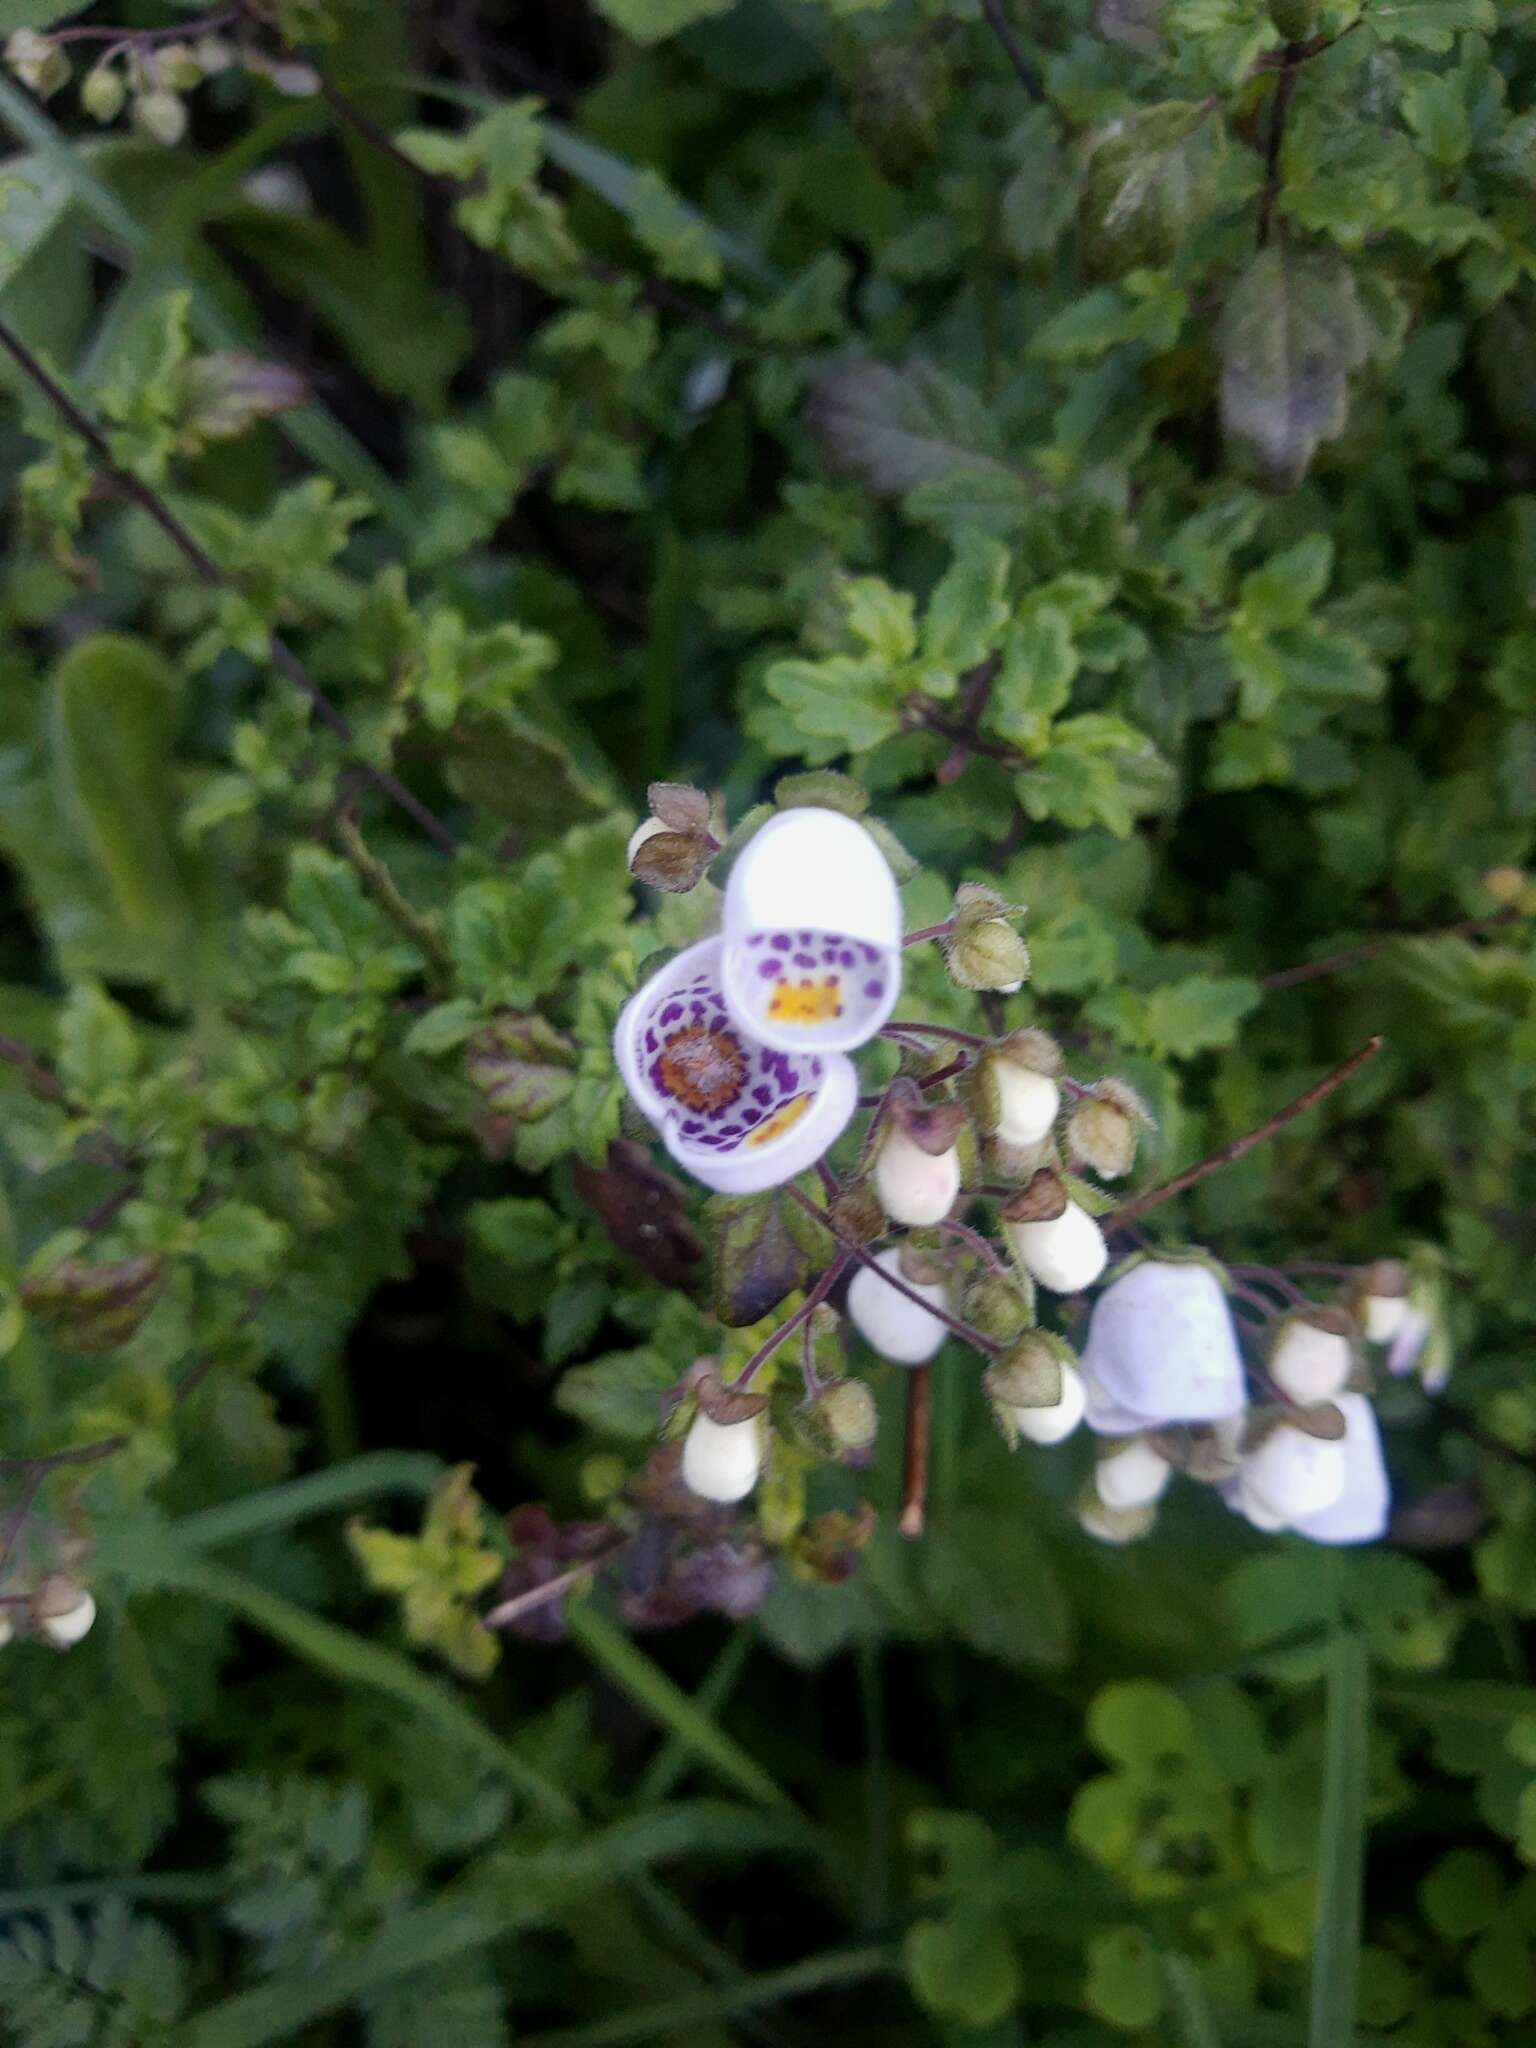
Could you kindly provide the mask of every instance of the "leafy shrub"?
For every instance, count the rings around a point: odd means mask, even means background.
[[[1536,1147],[1536,673],[1529,20],[1488,0],[1060,0],[616,0],[519,14],[275,0],[211,11],[1,0],[0,341],[8,531],[0,584],[1,1089],[0,2017],[19,2044],[611,2041],[863,2029],[907,2040],[1516,2043],[1536,2010],[1536,1693],[1526,1680],[1536,1502]],[[992,1369],[954,1342],[906,1373],[861,1347],[820,1294],[885,1227],[855,1122],[819,1178],[705,1199],[654,1151],[616,1071],[612,1034],[646,976],[712,931],[755,830],[806,809],[856,814],[902,885],[905,1023],[859,1056],[884,1128],[1015,1197],[1072,1204],[1164,1251],[1207,1246],[1258,1324],[1404,1260],[1421,1370],[1377,1388],[1398,1505],[1386,1544],[1338,1550],[1252,1529],[1209,1488],[1106,1513],[1083,1448],[1005,1442],[1061,1394],[1083,1319],[1027,1294],[968,1240],[919,1239]],[[1058,1050],[1097,1108],[1028,1160],[999,1154],[984,1048],[1023,1028]],[[764,1425],[774,1448],[749,1505],[702,1510],[678,1479],[688,1430]],[[1156,1456],[1197,1468],[1206,1438],[1153,1431]]]

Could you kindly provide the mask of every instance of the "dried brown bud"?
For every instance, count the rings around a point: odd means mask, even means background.
[[[938,1157],[952,1150],[958,1142],[967,1122],[965,1107],[956,1099],[926,1104],[916,1084],[908,1078],[901,1078],[891,1087],[888,1121],[923,1152],[932,1157]]]
[[[1410,1290],[1410,1274],[1407,1264],[1401,1260],[1386,1258],[1375,1261],[1363,1269],[1359,1280],[1360,1290],[1363,1295],[1387,1298],[1406,1297]]]
[[[1005,1201],[1001,1209],[1002,1218],[1009,1223],[1027,1223],[1052,1221],[1062,1216],[1068,1207],[1068,1195],[1060,1176],[1048,1168],[1042,1168],[1034,1174],[1028,1183]]]
[[[694,1379],[692,1389],[699,1409],[711,1422],[725,1427],[749,1421],[763,1414],[768,1406],[767,1396],[747,1389],[739,1389],[722,1383],[715,1370],[707,1368]]]

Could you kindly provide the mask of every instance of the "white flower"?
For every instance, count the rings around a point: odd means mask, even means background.
[[[681,1470],[685,1485],[697,1496],[723,1505],[745,1499],[757,1481],[762,1464],[762,1425],[756,1416],[740,1422],[720,1424],[702,1412],[696,1413],[684,1440]]]
[[[1060,1088],[1052,1078],[1009,1059],[999,1058],[990,1065],[990,1077],[997,1091],[998,1121],[995,1136],[1005,1144],[1024,1147],[1039,1143],[1052,1129],[1060,1108]]]
[[[1076,1202],[1069,1200],[1060,1216],[1047,1220],[1004,1223],[1016,1255],[1039,1284],[1059,1294],[1073,1294],[1090,1286],[1102,1275],[1108,1260],[1107,1247],[1098,1223]]]
[[[691,946],[660,970],[624,1007],[615,1035],[615,1055],[627,1088],[646,1117],[659,1130],[673,1158],[705,1186],[727,1194],[750,1193],[786,1182],[817,1160],[842,1132],[857,1106],[858,1083],[853,1066],[842,1054],[807,1050],[792,1054],[768,1047],[739,1029],[726,1010],[721,987],[722,939],[712,938]]]
[[[1146,1259],[1114,1281],[1095,1302],[1082,1362],[1088,1389],[1088,1420],[1095,1431],[1122,1435],[1169,1422],[1213,1422],[1242,1411],[1247,1401],[1242,1361],[1227,1299],[1218,1279],[1206,1266],[1193,1262]]]
[[[935,1356],[949,1333],[943,1322],[884,1280],[879,1271],[861,1264],[847,1291],[847,1311],[856,1328],[874,1350],[894,1363],[906,1366],[922,1366]],[[948,1306],[947,1289],[941,1284],[909,1281],[905,1283],[926,1301],[941,1309]],[[900,1249],[893,1246],[874,1255],[877,1267],[902,1277]]]
[[[1085,1408],[1086,1392],[1082,1376],[1076,1367],[1064,1361],[1061,1367],[1061,1391],[1059,1399],[1049,1406],[1009,1406],[1009,1414],[1020,1435],[1039,1445],[1048,1446],[1060,1443],[1073,1433],[1082,1421]]]
[[[1388,1344],[1397,1336],[1410,1312],[1407,1297],[1399,1295],[1368,1295],[1362,1297],[1361,1305],[1366,1338],[1373,1344]]]
[[[737,1028],[782,1051],[845,1051],[869,1040],[887,1020],[900,992],[902,919],[895,879],[879,847],[864,828],[840,812],[801,806],[779,813],[756,833],[736,860],[727,884],[724,911],[723,990]]]
[[[1303,1315],[1288,1319],[1282,1324],[1268,1363],[1269,1374],[1282,1393],[1303,1406],[1334,1399],[1345,1387],[1354,1361],[1349,1338],[1341,1332],[1316,1325]]]
[[[1301,1518],[1321,1513],[1339,1501],[1345,1490],[1348,1464],[1344,1441],[1320,1438],[1282,1422],[1243,1458],[1235,1485],[1239,1507],[1258,1527],[1270,1529],[1292,1525]]]
[[[1095,1489],[1104,1507],[1118,1513],[1151,1505],[1159,1499],[1171,1476],[1172,1466],[1146,1439],[1135,1439],[1098,1460],[1095,1469]]]
[[[936,1154],[928,1152],[892,1121],[885,1131],[873,1170],[873,1187],[887,1216],[894,1222],[919,1227],[934,1225],[949,1215],[961,1188],[961,1169],[958,1151],[954,1146]]]
[[[1343,1442],[1345,1477],[1341,1493],[1331,1505],[1294,1519],[1292,1526],[1310,1540],[1327,1544],[1371,1542],[1384,1534],[1390,1509],[1391,1487],[1382,1452],[1377,1416],[1369,1399],[1358,1393],[1340,1394],[1336,1404],[1345,1418],[1346,1432]]]
[[[63,1650],[78,1644],[90,1630],[96,1617],[96,1604],[90,1593],[81,1589],[73,1603],[61,1612],[39,1615],[37,1622],[39,1633],[56,1648]]]

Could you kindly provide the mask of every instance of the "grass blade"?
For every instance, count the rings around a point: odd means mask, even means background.
[[[1369,1673],[1364,1643],[1356,1632],[1341,1627],[1334,1635],[1327,1678],[1321,1822],[1319,1834],[1317,1890],[1307,2039],[1309,2048],[1355,2048],[1370,1718]]]
[[[439,1458],[423,1451],[370,1452],[342,1463],[182,1517],[172,1527],[176,1542],[192,1549],[208,1549],[282,1529],[310,1516],[337,1511],[387,1493],[402,1493],[424,1498],[431,1494],[445,1470]]]
[[[854,1983],[894,1971],[897,1966],[891,1952],[878,1946],[819,1955],[778,1971],[743,1980],[740,1985],[675,2000],[579,2026],[523,2036],[519,2048],[621,2048],[621,2044],[710,2023],[818,1990]]]
[[[1205,1988],[1195,1967],[1187,1957],[1165,1953],[1163,1960],[1171,2010],[1182,2048],[1223,2048],[1222,2037],[1210,2007]]]
[[[569,1637],[609,1678],[662,1727],[717,1775],[752,1799],[770,1807],[787,1807],[793,1804],[765,1769],[719,1727],[710,1713],[666,1675],[654,1661],[585,1602],[568,1603]]]

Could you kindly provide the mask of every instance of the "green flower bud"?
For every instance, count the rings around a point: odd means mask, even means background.
[[[1141,1129],[1152,1126],[1152,1120],[1138,1094],[1122,1081],[1109,1079],[1098,1082],[1090,1093],[1078,1101],[1068,1122],[1067,1141],[1074,1159],[1109,1179],[1120,1178],[1134,1166]]]
[[[23,28],[14,32],[6,42],[5,61],[25,86],[38,98],[46,100],[68,83],[72,71],[66,52],[51,39],[33,29]]]
[[[182,100],[173,92],[159,89],[142,94],[135,102],[133,116],[136,126],[148,137],[166,147],[173,147],[184,138],[188,123],[187,110]]]
[[[965,883],[956,891],[953,930],[945,949],[950,975],[957,985],[967,990],[1014,993],[1022,986],[1030,971],[1030,950],[1009,921],[1020,912],[991,890]]]
[[[97,64],[87,75],[82,85],[80,97],[83,110],[96,121],[106,125],[116,119],[125,104],[126,88],[120,71],[111,65]]]
[[[160,83],[167,91],[178,93],[194,90],[202,83],[203,73],[191,47],[184,42],[171,42],[161,46],[156,55],[156,65]]]
[[[827,1382],[811,1404],[809,1416],[814,1437],[834,1456],[858,1455],[872,1447],[877,1433],[878,1418],[875,1400],[869,1388],[861,1379],[845,1378]]]

